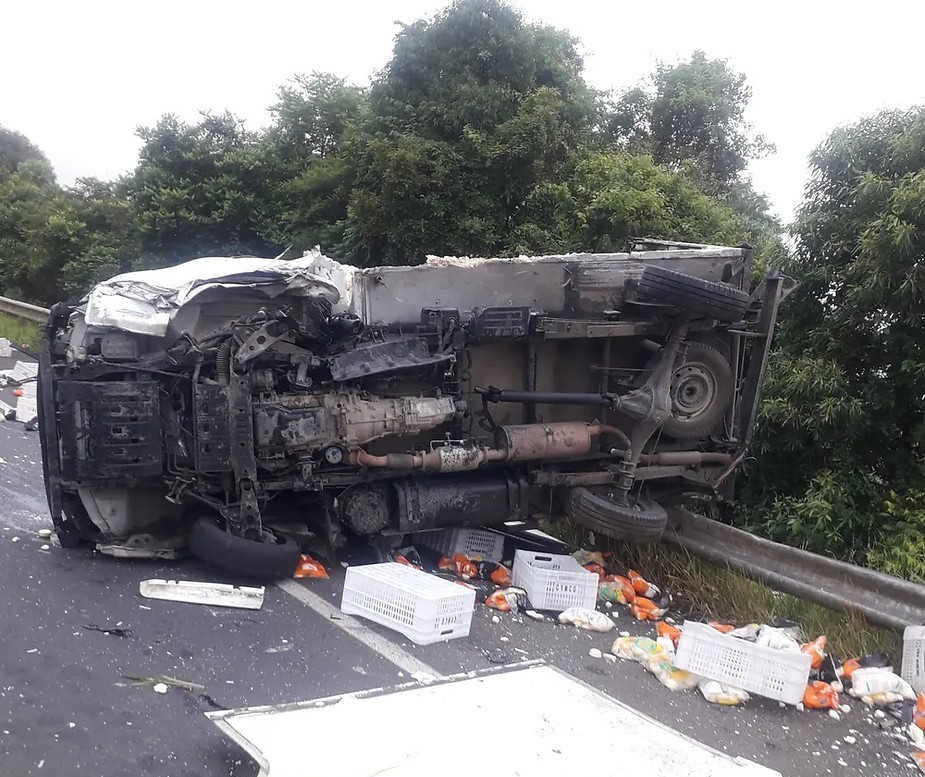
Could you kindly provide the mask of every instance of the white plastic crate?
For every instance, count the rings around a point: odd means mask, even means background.
[[[904,640],[901,676],[918,692],[925,691],[925,626],[907,626],[904,631]]]
[[[444,556],[451,557],[457,554],[464,554],[471,558],[476,557],[480,559],[495,562],[502,562],[504,547],[504,536],[498,533],[482,529],[461,527],[439,531],[422,533],[415,537],[421,544],[438,552]]]
[[[387,563],[348,567],[340,606],[343,612],[362,616],[399,632],[417,644],[424,645],[469,635],[476,591],[402,564]]]
[[[794,705],[802,701],[809,677],[811,656],[807,654],[777,650],[724,634],[708,625],[695,622],[685,622],[674,662],[677,667],[708,679],[719,681],[755,694]]]
[[[571,556],[516,550],[511,584],[525,589],[534,608],[540,610],[562,611],[572,607],[581,607],[594,610],[596,606],[599,576],[586,570]]]

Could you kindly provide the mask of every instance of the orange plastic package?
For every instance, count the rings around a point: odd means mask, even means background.
[[[914,762],[918,767],[921,773],[925,774],[925,752],[921,752],[917,751],[912,753],[912,758]]]
[[[611,579],[620,586],[624,598],[627,604],[632,604],[636,598],[636,593],[632,582],[626,577],[618,575],[614,575]]]
[[[850,679],[853,673],[860,668],[861,668],[859,659],[849,659],[843,663],[843,677],[846,679]]]
[[[302,554],[293,575],[294,578],[311,578],[328,579],[329,576],[324,566],[307,554]]]
[[[655,621],[659,620],[664,614],[666,610],[658,608],[656,604],[649,599],[642,597],[638,597],[630,606],[630,610],[632,614],[637,620],[644,621],[650,620]]]
[[[491,594],[486,598],[485,603],[487,606],[502,612],[511,612],[511,607],[504,593],[504,589],[499,589]]]
[[[735,630],[735,626],[728,624],[723,624],[716,621],[709,621],[707,625],[708,625],[720,632],[726,634],[730,632]]]
[[[660,591],[657,587],[653,585],[643,578],[639,573],[632,569],[629,569],[627,575],[632,584],[636,594],[644,597],[653,598],[659,595]]]
[[[840,707],[838,694],[830,684],[819,681],[814,681],[805,688],[803,699],[804,707],[808,709],[824,709],[828,708],[839,711]]]
[[[920,729],[925,730],[925,693],[919,693],[917,697],[915,707],[913,713],[913,723]]]
[[[656,632],[658,637],[664,637],[669,639],[676,645],[677,645],[682,633],[680,629],[672,625],[662,622],[658,622],[656,625]]]
[[[801,646],[801,652],[811,656],[811,669],[816,670],[821,667],[826,655],[825,650],[827,639],[825,635],[823,635]]]
[[[600,580],[604,580],[607,576],[607,571],[599,564],[593,562],[583,565],[584,569],[589,572],[592,572],[598,575]]]

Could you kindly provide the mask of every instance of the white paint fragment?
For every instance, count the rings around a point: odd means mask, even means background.
[[[166,694],[168,690],[168,686],[164,683],[160,682],[162,683],[157,683],[153,686],[153,690],[157,693],[162,694]]]

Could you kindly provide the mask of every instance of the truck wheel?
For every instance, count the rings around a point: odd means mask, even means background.
[[[637,289],[640,296],[673,305],[691,314],[716,319],[723,322],[733,322],[741,320],[748,308],[750,298],[748,294],[728,284],[705,280],[654,265],[646,265]]]
[[[189,541],[189,550],[194,556],[211,565],[229,572],[240,574],[254,579],[271,580],[292,577],[301,553],[299,546],[293,539],[265,531],[265,541],[252,540],[241,537],[225,530],[211,517],[200,517],[194,524]]]
[[[662,429],[665,434],[679,441],[703,439],[710,436],[720,425],[733,397],[734,381],[731,368],[725,357],[716,349],[698,342],[687,342],[686,347],[687,351],[683,361],[676,365],[670,383],[671,414],[664,422]]]
[[[609,537],[627,541],[643,542],[656,540],[660,538],[667,524],[667,513],[661,505],[642,495],[630,496],[625,505],[615,501],[612,493],[605,488],[592,490],[585,487],[574,487],[569,493],[567,503],[567,515],[582,526]]]

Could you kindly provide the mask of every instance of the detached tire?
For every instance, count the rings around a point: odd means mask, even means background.
[[[748,294],[728,284],[705,280],[655,265],[648,265],[644,269],[638,288],[638,295],[657,301],[673,305],[689,313],[699,316],[716,319],[723,322],[733,322],[741,320],[748,308],[750,298]]]
[[[656,502],[641,495],[629,498],[626,504],[620,504],[609,496],[610,492],[605,489],[590,489],[583,487],[574,487],[569,493],[567,505],[567,513],[569,517],[584,527],[606,536],[627,541],[646,542],[658,540],[666,528],[668,517],[664,508]]]
[[[261,580],[273,580],[291,577],[295,571],[301,552],[299,545],[290,538],[272,534],[274,542],[264,542],[246,539],[226,531],[211,517],[202,517],[195,522],[189,540],[189,551],[197,558],[222,570]]]

